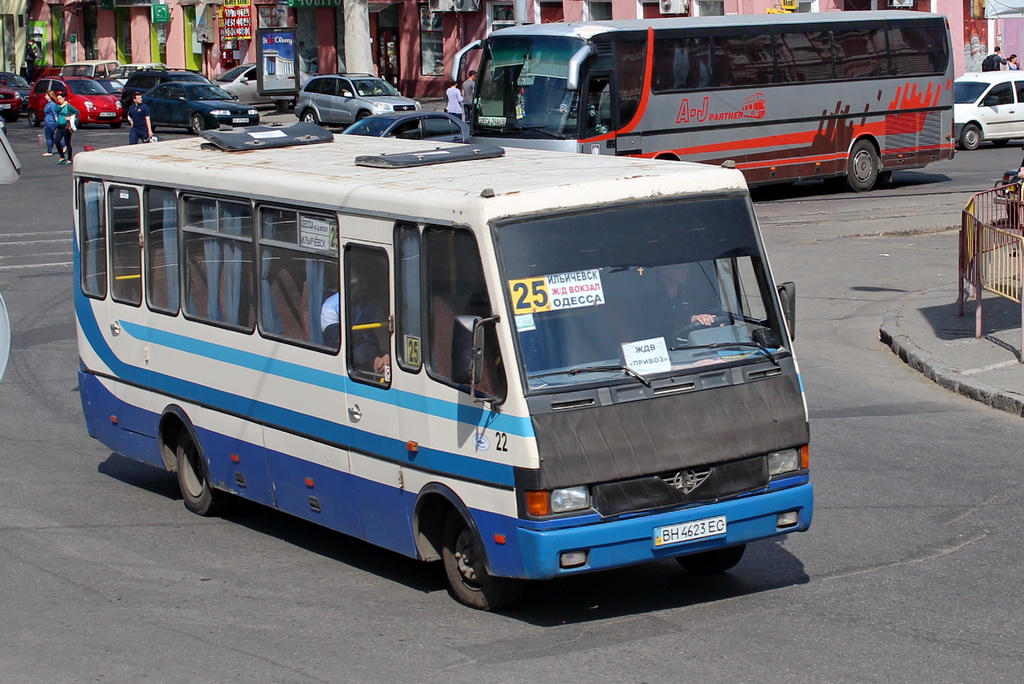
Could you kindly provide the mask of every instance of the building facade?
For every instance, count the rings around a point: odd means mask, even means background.
[[[26,40],[38,39],[42,47],[41,67],[88,59],[115,59],[124,63],[163,62],[170,66],[196,70],[212,77],[240,63],[255,62],[255,29],[294,26],[298,29],[300,69],[306,73],[345,72],[345,9],[343,0],[19,0],[0,0],[0,51],[4,70],[23,68]],[[515,22],[513,0],[348,0],[366,4],[369,14],[369,32],[375,71],[411,97],[439,97],[450,84],[452,56],[463,46]],[[949,19],[958,73],[980,70],[981,59],[998,43],[1005,54],[1024,53],[1024,19],[975,19],[984,12],[983,0],[797,0],[796,11],[852,11],[876,9],[898,9],[945,14]],[[781,8],[776,0],[525,0],[526,20],[535,23],[567,21],[763,13]]]

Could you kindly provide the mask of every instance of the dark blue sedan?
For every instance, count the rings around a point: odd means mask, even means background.
[[[223,125],[232,126],[249,126],[258,124],[260,119],[257,109],[238,104],[233,96],[217,86],[206,83],[168,82],[155,87],[144,95],[143,102],[150,107],[152,126],[183,127],[196,134],[207,129],[216,129]]]

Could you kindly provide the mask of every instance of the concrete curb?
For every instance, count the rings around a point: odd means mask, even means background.
[[[1021,396],[988,384],[969,376],[965,376],[932,353],[916,344],[902,326],[903,312],[904,308],[926,293],[945,288],[934,289],[916,293],[895,303],[884,316],[879,332],[881,341],[888,346],[900,359],[932,381],[950,391],[994,408],[1024,418],[1024,400]]]

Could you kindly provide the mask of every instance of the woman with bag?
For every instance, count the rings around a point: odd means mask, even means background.
[[[57,128],[57,112],[56,97],[54,92],[51,90],[46,93],[47,97],[47,101],[44,108],[44,138],[46,146],[46,152],[42,156],[53,156],[54,139]],[[58,146],[58,152],[62,148]]]
[[[72,133],[76,128],[75,124],[79,111],[68,102],[64,92],[55,92],[57,109],[56,113],[57,129],[54,138],[60,157],[57,164],[71,164],[73,156],[72,139]]]

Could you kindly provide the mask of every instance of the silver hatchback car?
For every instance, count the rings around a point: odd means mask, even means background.
[[[420,108],[419,103],[412,99],[404,97],[386,80],[367,74],[335,74],[312,77],[300,90],[294,110],[300,121],[319,124],[345,125],[378,113],[401,111],[414,111]]]

